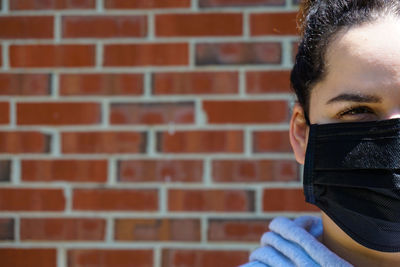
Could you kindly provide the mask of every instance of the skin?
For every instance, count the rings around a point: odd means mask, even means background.
[[[379,20],[338,32],[330,42],[325,57],[326,69],[326,75],[323,80],[314,85],[311,91],[309,117],[312,124],[323,124],[327,123],[382,120],[400,117],[400,19],[393,16],[383,16]],[[326,214],[322,213],[324,231],[322,242],[335,253],[356,266],[400,266],[400,253],[386,253],[366,248],[353,240],[336,225]],[[294,108],[290,124],[290,139],[296,159],[300,164],[304,164],[309,129],[304,118],[304,111],[297,103]]]

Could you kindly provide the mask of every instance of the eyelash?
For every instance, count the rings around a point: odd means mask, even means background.
[[[375,114],[375,112],[370,108],[366,106],[359,106],[355,107],[351,107],[344,110],[338,113],[337,116],[339,118],[341,118],[347,115],[351,115],[364,114],[368,113],[369,114]]]

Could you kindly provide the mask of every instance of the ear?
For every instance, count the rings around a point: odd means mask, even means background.
[[[297,163],[304,164],[307,145],[309,128],[306,121],[303,108],[297,102],[294,107],[290,123],[290,133],[289,131],[290,142],[294,152]]]

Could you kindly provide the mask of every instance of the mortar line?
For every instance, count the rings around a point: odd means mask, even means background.
[[[149,66],[134,67],[136,66],[128,67],[103,67],[101,73],[133,73],[156,72],[182,72],[180,73],[189,72],[211,72],[211,70],[214,72],[237,72],[239,67],[227,64],[225,65],[212,65],[196,66],[196,68],[190,68],[187,65],[183,66],[172,65],[167,67],[157,66],[147,67]],[[61,72],[66,74],[93,73],[97,73],[100,71],[94,67],[90,67],[64,68],[30,68],[28,69],[20,67],[14,67],[10,69],[3,64],[3,71],[6,71],[10,73],[19,73],[23,72],[30,73],[38,73],[47,74],[50,72]],[[240,68],[246,71],[275,71],[279,70],[286,71],[290,71],[290,68],[284,66],[279,64],[266,64],[264,65],[244,65]],[[70,98],[75,98],[73,97],[67,97]],[[3,58],[3,62],[5,61]]]
[[[294,94],[288,93],[255,94],[241,95],[237,94],[215,95],[206,95],[202,96],[188,95],[158,96],[157,97],[145,96],[138,96],[104,97],[100,96],[86,97],[79,96],[67,97],[63,97],[62,101],[57,97],[58,93],[58,75],[52,75],[51,83],[54,88],[54,94],[50,97],[48,96],[36,97],[28,99],[23,97],[18,97],[0,96],[0,100],[8,100],[23,101],[27,103],[50,102],[56,103],[59,102],[75,102],[79,103],[94,102],[102,102],[106,103],[111,102],[111,104],[118,103],[130,103],[134,104],[141,103],[167,103],[190,102],[200,101],[198,109],[202,107],[201,101],[222,101],[226,100],[239,101],[280,101],[287,102],[289,105],[295,98]]]
[[[196,98],[194,104],[195,102],[195,125],[200,126],[204,126],[208,124],[208,118],[207,114],[203,109],[203,103],[202,99]]]
[[[252,156],[252,131],[247,128],[245,128],[244,131],[244,139],[245,157],[247,158],[251,158]]]
[[[101,41],[97,41],[96,44],[95,65],[95,69],[99,71],[101,71],[103,66],[103,62],[104,46],[102,42]]]
[[[261,187],[257,187],[255,190],[255,197],[254,202],[255,200],[254,207],[254,211],[257,215],[261,215],[263,214],[262,207],[263,203],[262,202],[263,196],[262,198],[263,188]]]
[[[111,104],[108,98],[104,98],[101,102],[101,128],[103,128],[105,130],[109,129],[110,126],[112,126],[110,121],[111,117],[110,118],[111,110]]]
[[[156,146],[157,146],[157,134],[154,128],[150,128],[147,133],[147,154],[145,154],[149,157],[154,157],[159,154],[158,153]],[[168,130],[170,129],[169,127]]]
[[[53,130],[51,134],[50,141],[51,145],[51,149],[50,153],[52,157],[60,157],[62,153],[61,150],[61,135],[60,131],[54,130]]]
[[[65,209],[64,214],[70,214],[72,212],[73,208],[73,198],[72,200],[73,194],[73,190],[70,186],[66,185],[68,186],[64,186],[63,191],[64,189],[65,205]]]
[[[239,74],[239,96],[244,97],[248,97],[246,93],[246,72],[241,67],[239,70],[238,76]]]
[[[0,214],[0,218],[8,218],[17,216],[33,218],[53,217],[70,218],[91,218],[106,219],[110,216],[117,217],[122,217],[125,219],[141,219],[145,218],[154,219],[158,219],[166,217],[166,214],[163,214],[151,212],[110,212],[98,211],[94,212],[86,211],[73,211],[67,214],[63,212],[18,212],[18,215],[12,212],[5,212]],[[200,219],[204,215],[218,219],[248,219],[249,217],[255,219],[260,219],[273,218],[278,216],[295,217],[306,215],[317,215],[321,213],[317,212],[306,212],[308,211],[292,212],[282,211],[280,212],[267,212],[263,213],[249,212],[171,212],[168,214],[168,218],[177,219]],[[300,186],[295,188],[301,189]]]
[[[211,160],[243,160],[244,154],[217,154],[213,155],[207,154],[206,155],[202,154],[161,154],[150,157],[147,155],[137,155],[133,154],[129,155],[121,154],[112,156],[117,160],[146,160],[150,159],[159,160],[183,160],[203,160],[208,158]],[[253,160],[295,160],[293,153],[258,153],[251,156]],[[10,154],[4,154],[0,155],[0,159],[6,160],[10,158],[10,157],[21,160],[29,160],[33,159],[42,160],[49,160],[54,159],[54,155],[48,154],[44,155],[28,154],[17,156]],[[91,155],[73,154],[69,155],[61,155],[57,159],[72,160],[103,160],[109,157],[109,154]],[[77,184],[82,185],[88,184],[91,185],[99,183],[84,183],[80,182]],[[48,186],[52,185],[56,186],[59,184],[56,182],[46,185]],[[38,182],[36,182],[31,185],[41,184]],[[151,184],[156,184],[154,183],[148,183]]]
[[[247,39],[242,35],[236,36],[222,36],[186,37],[187,36],[179,37],[158,37],[154,39],[139,37],[113,38],[62,38],[60,41],[61,44],[81,44],[94,45],[95,43],[100,41],[107,45],[119,44],[123,45],[146,44],[155,44],[186,43],[191,40],[196,43],[249,43],[247,42],[258,43],[268,42],[275,43],[281,42],[284,40],[289,40],[295,42],[299,40],[298,35],[278,36],[271,35],[259,36],[253,36]],[[7,40],[9,43],[19,45],[30,45],[34,44],[45,45],[49,45],[54,44],[54,38],[47,38],[45,39],[17,39]],[[235,64],[233,67],[237,67]]]
[[[162,263],[161,261],[162,259],[162,251],[161,253],[162,248],[159,246],[158,246],[153,249],[153,267],[161,267]]]
[[[2,0],[2,12],[6,14],[8,14],[9,10],[9,0]]]
[[[159,190],[159,211],[162,216],[169,216],[170,214],[168,210],[168,204],[167,206],[168,198],[168,189],[164,187],[161,187],[157,190]]]
[[[199,11],[199,5],[198,0],[191,0],[191,11],[195,12],[198,11]]]
[[[58,72],[54,72],[50,74],[50,79],[51,89],[51,98],[55,100],[58,99],[58,98],[60,94],[59,89],[60,89],[59,82],[59,74]]]
[[[14,128],[17,127],[17,115],[18,117],[17,110],[17,104],[15,99],[14,98],[10,98],[12,99],[9,99],[9,126],[10,128]]]
[[[194,40],[192,39],[191,38],[188,42],[188,47],[189,57],[188,68],[193,69],[196,67],[196,45]]]
[[[199,241],[203,244],[207,244],[208,238],[208,219],[207,215],[203,216],[202,216],[200,220],[201,226],[201,241]]]
[[[282,42],[282,52],[283,50],[282,57],[282,66],[289,68],[291,68],[293,64],[292,61],[292,41],[288,39],[284,39]]]
[[[210,186],[213,184],[212,177],[212,163],[210,158],[205,158],[203,161],[203,182],[205,186]]]
[[[108,216],[106,220],[106,231],[105,242],[111,244],[113,243],[114,239],[114,218]]]
[[[2,70],[8,71],[10,68],[9,56],[10,44],[8,41],[4,41],[3,40],[1,49],[2,55]]]
[[[66,267],[67,262],[66,249],[62,246],[56,246],[57,250],[57,267]]]
[[[55,12],[54,15],[54,40],[55,44],[59,44],[62,38],[62,22],[61,15],[57,12]]]
[[[117,167],[118,161],[113,157],[111,157],[107,159],[108,165],[107,181],[107,185],[113,186],[118,184],[117,169],[118,169]]]
[[[20,244],[21,243],[20,240],[21,242],[20,235],[20,218],[19,216],[15,216],[14,219],[14,240],[16,244]]]
[[[150,71],[146,71],[144,74],[144,91],[143,98],[147,99],[152,100],[152,73]]]
[[[196,242],[161,242],[163,243],[152,241],[154,242],[119,242],[113,243],[113,247],[111,249],[130,249],[134,250],[139,249],[139,250],[146,249],[150,250],[157,249],[161,250],[166,247],[172,249],[194,249],[217,250],[223,250],[234,253],[237,250],[241,251],[247,248],[255,248],[258,244],[254,242],[233,243],[231,242],[223,242],[203,244]],[[110,249],[110,243],[92,242],[25,242],[18,244],[11,242],[0,242],[0,248],[47,248],[54,249],[54,247],[62,247],[67,250],[72,249]]]
[[[11,162],[11,183],[14,185],[20,185],[21,183],[21,163],[20,159],[17,158],[13,158]]]
[[[155,18],[156,20],[154,13],[150,12],[147,15],[147,34],[147,40],[150,41],[155,41]]]
[[[96,0],[96,12],[101,13],[104,11],[104,4],[103,0]]]
[[[194,10],[192,7],[176,8],[157,8],[151,9],[151,13],[157,14],[215,14],[238,13],[245,11],[251,13],[285,13],[294,12],[299,9],[293,4],[293,8],[289,8],[285,5],[279,6],[255,6],[247,7],[239,6],[235,7],[207,8],[197,8],[194,3]],[[60,15],[96,16],[100,13],[105,13],[108,15],[116,16],[121,15],[123,16],[128,15],[142,15],[147,12],[149,12],[149,9],[108,9],[104,8],[104,0],[96,0],[97,4],[95,9],[87,9],[59,10]],[[54,10],[8,10],[8,12],[12,12],[12,15],[17,16],[37,16],[50,15],[54,14]],[[4,11],[0,16],[5,16]]]
[[[250,40],[250,15],[248,11],[244,11],[243,14],[243,36],[245,40]]]

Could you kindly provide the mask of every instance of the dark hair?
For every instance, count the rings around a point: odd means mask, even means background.
[[[291,73],[291,85],[297,96],[299,103],[303,108],[308,121],[310,91],[315,84],[323,79],[326,74],[325,65],[325,53],[330,41],[335,34],[350,27],[377,20],[379,16],[391,14],[400,15],[400,0],[310,0],[301,2],[298,18],[298,25],[300,29],[301,39],[296,57],[294,66]]]

